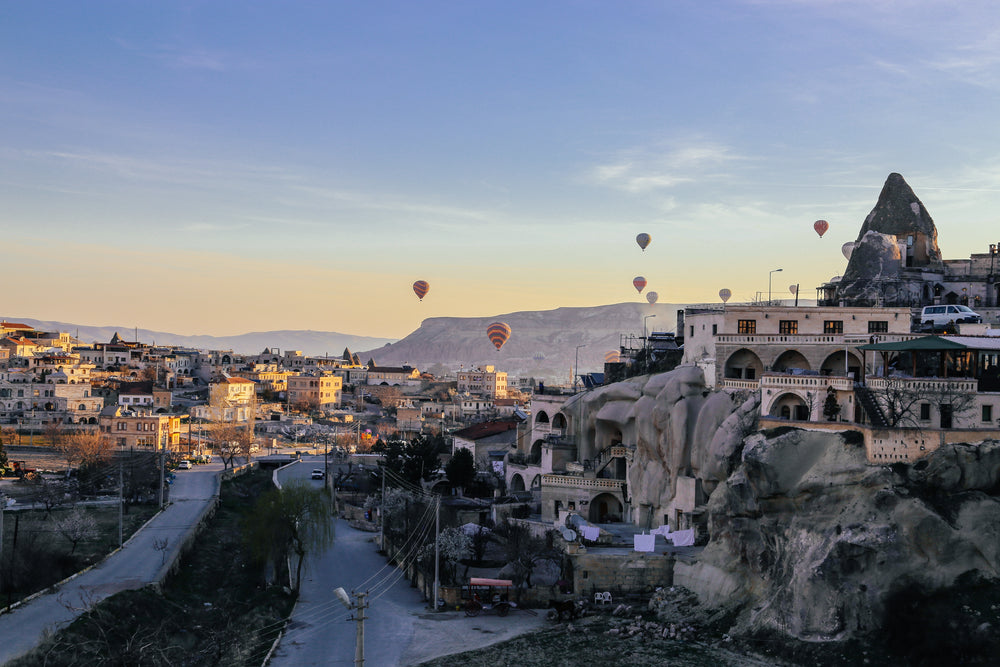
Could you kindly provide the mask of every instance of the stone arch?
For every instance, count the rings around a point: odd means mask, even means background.
[[[87,422],[89,424],[95,424],[97,423],[97,419],[94,417],[90,417]]]
[[[515,473],[511,478],[509,487],[511,492],[521,492],[525,491],[525,483],[523,477],[519,473]]]
[[[548,414],[544,410],[540,410],[537,414],[535,420],[535,424],[548,424],[550,421]]]
[[[823,375],[843,376],[845,367],[845,350],[839,350],[832,353],[826,357],[820,367],[820,370]],[[862,362],[858,356],[852,352],[847,352],[847,368],[848,372],[853,372],[856,379],[860,378],[860,373],[862,366]]]
[[[797,350],[793,349],[789,349],[781,353],[775,360],[772,365],[772,369],[776,372],[787,372],[793,369],[806,370],[811,370],[811,366],[805,356]]]
[[[47,411],[51,411],[55,409],[54,403],[50,402],[45,403],[45,404],[43,409]]]
[[[560,411],[553,416],[552,421],[552,427],[558,429],[563,429],[563,430],[567,428],[567,418]]]
[[[532,491],[540,490],[541,486],[541,480],[542,482],[541,474],[536,474],[532,479],[531,483],[531,487]]]
[[[81,403],[78,407],[78,410],[82,410],[80,411],[86,410],[86,405]]]
[[[745,379],[754,380],[759,379],[763,372],[763,365],[757,354],[746,348],[741,348],[730,355],[725,364],[725,377],[732,379]]]
[[[618,522],[622,520],[624,508],[617,496],[611,493],[604,492],[599,494],[592,498],[589,504],[588,518],[591,523],[603,523]]]
[[[541,457],[543,442],[543,440],[539,439],[532,444],[529,454],[529,461],[532,463],[537,463],[541,461]]]
[[[804,398],[794,393],[787,392],[777,396],[771,404],[768,412],[769,416],[778,418],[802,421],[809,421],[810,417],[810,406]]]

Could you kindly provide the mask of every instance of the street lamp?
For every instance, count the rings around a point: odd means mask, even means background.
[[[772,278],[773,273],[780,272],[784,269],[779,268],[769,272],[768,305],[770,305],[772,294],[771,290]]]
[[[655,318],[657,314],[652,314],[644,316],[643,321],[643,334],[644,346],[647,346],[647,334],[646,321],[650,318]]]
[[[574,373],[573,386],[575,392],[577,387],[578,371],[578,359],[579,349],[586,346],[586,344],[581,344],[576,346],[575,355]]]

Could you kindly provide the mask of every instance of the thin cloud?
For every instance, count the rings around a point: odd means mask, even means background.
[[[594,167],[591,173],[592,179],[600,184],[634,193],[641,193],[672,188],[685,183],[721,176],[721,167],[744,159],[730,151],[728,147],[712,143],[688,145],[659,151],[655,149],[632,149],[623,152],[616,160]]]
[[[357,209],[412,214],[486,221],[491,219],[491,215],[485,211],[458,207],[390,199],[344,190],[299,185],[292,188],[319,198],[339,202]]]

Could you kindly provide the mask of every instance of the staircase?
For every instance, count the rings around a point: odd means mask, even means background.
[[[869,388],[861,382],[855,382],[854,387],[855,395],[858,402],[864,410],[869,422],[873,427],[880,428],[889,428],[888,422]]]

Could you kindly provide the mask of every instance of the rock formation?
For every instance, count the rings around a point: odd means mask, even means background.
[[[849,303],[902,303],[919,299],[923,282],[919,274],[923,271],[942,271],[943,267],[935,224],[922,203],[900,174],[892,173],[887,179],[876,204],[863,223],[845,272],[837,287],[837,297]],[[907,269],[917,270],[913,275],[908,275]]]
[[[580,458],[592,458],[598,449],[616,441],[635,446],[628,482],[633,508],[650,508],[638,517],[672,515],[679,477],[697,477],[707,495],[709,543],[694,561],[674,563],[674,583],[695,592],[705,607],[737,620],[733,630],[741,634],[771,632],[807,641],[836,641],[881,630],[894,616],[894,602],[910,592],[925,596],[948,590],[961,580],[1000,581],[1000,443],[947,444],[915,464],[871,465],[866,460],[862,434],[788,429],[754,432],[758,399],[740,394],[707,390],[698,368],[680,367],[668,373],[635,378],[574,396],[563,409],[573,415]]]
[[[695,564],[677,564],[674,581],[695,591],[705,603],[739,611],[738,631],[753,632],[767,630],[808,641],[840,640],[878,630],[884,625],[892,597],[913,589],[925,594],[953,586],[962,576],[996,581],[1000,574],[1000,444],[994,442],[946,445],[915,465],[868,466],[860,437],[794,430],[778,436],[754,435],[746,440],[739,467],[712,495],[709,502],[711,540]]]
[[[633,378],[578,395],[568,402],[564,410],[574,415],[580,459],[591,459],[605,446],[616,440],[636,447],[628,482],[632,506],[648,508],[655,517],[671,512],[678,476],[699,478],[708,493],[728,476],[731,461],[749,427],[754,423],[759,405],[759,395],[728,392],[711,392],[705,384],[703,371],[695,367],[685,365],[667,373]]]

